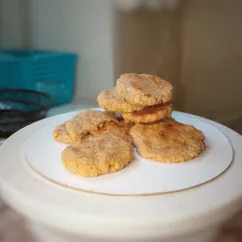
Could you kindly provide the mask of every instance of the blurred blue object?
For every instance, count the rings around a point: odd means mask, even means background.
[[[55,98],[55,105],[65,104],[71,101],[73,97],[73,93],[76,71],[77,55],[72,53],[66,53],[50,51],[40,51],[32,50],[34,51],[14,50],[5,50],[0,52],[0,88],[23,89],[33,90],[46,93]]]

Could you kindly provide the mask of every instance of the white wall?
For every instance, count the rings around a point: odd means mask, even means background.
[[[80,57],[77,74],[77,82],[75,90],[75,96],[77,100],[86,99],[96,99],[97,94],[102,90],[113,86],[114,80],[114,65],[113,42],[113,38],[114,18],[113,13],[114,8],[111,0],[40,0],[31,0],[31,12],[30,21],[31,25],[32,47],[39,48],[69,51],[78,53]]]
[[[26,9],[27,11],[26,5],[27,1],[25,0],[1,0],[0,3],[0,18],[1,16],[0,23],[0,47],[7,48],[24,48],[26,45],[27,39],[26,41],[27,36],[26,15]]]

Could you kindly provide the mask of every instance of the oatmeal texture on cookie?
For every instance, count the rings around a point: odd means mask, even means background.
[[[134,144],[140,156],[147,159],[152,159],[157,161],[166,162],[183,162],[191,159],[199,155],[205,147],[204,141],[204,137],[203,133],[199,130],[190,125],[180,123],[173,120],[167,120],[149,124],[137,124],[130,129],[130,135],[132,136]]]
[[[98,136],[93,136],[87,139],[81,141],[75,144],[69,146],[63,151],[62,155],[62,159],[63,163],[67,169],[71,172],[78,174],[82,176],[98,176],[98,175],[116,172],[120,170],[126,166],[129,162],[133,160],[133,147],[131,143],[118,134],[112,133],[105,133]]]
[[[123,112],[122,115],[124,119],[128,122],[139,123],[152,123],[160,120],[169,118],[171,116],[172,112],[172,105],[170,104],[160,104],[162,105],[157,105],[150,107],[147,108],[143,110],[129,113]]]
[[[129,103],[126,100],[119,96],[115,89],[108,89],[110,90],[105,90],[100,93],[97,99],[97,101],[100,107],[106,110],[116,112],[129,112],[138,111],[144,109],[145,107],[141,105],[137,105]]]
[[[96,130],[104,126],[105,123],[110,122],[118,122],[115,115],[113,113],[109,112],[105,112],[94,110],[89,110],[82,112],[77,115],[70,120],[66,122],[66,127],[67,131],[70,135],[74,143],[81,139],[92,131]]]
[[[65,143],[72,143],[72,140],[70,134],[67,132],[66,127],[66,122],[63,123],[57,126],[56,127],[53,132],[52,135],[54,139],[54,140]]]
[[[117,81],[116,89],[119,95],[123,98],[128,102],[132,104],[139,105],[150,106],[158,104],[165,103],[171,100],[173,87],[169,82],[158,77],[153,75],[143,74],[128,73],[120,76],[120,77]]]

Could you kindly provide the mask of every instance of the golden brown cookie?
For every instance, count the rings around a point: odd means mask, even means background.
[[[168,102],[172,97],[172,92],[173,88],[171,84],[167,81],[155,76],[146,74],[140,74],[128,73],[122,75],[117,81],[116,92],[129,103],[137,105],[150,106],[154,105]]]
[[[117,134],[121,136],[128,141],[132,143],[133,142],[132,138],[129,134],[129,130],[131,127],[131,125],[123,125],[125,124],[121,122],[117,123],[111,122],[106,122],[103,127],[96,130],[90,131],[90,134],[94,136],[97,136],[106,133],[112,133]]]
[[[150,107],[147,108],[143,110],[130,113],[127,113],[123,112],[122,115],[126,122],[141,123],[150,123],[155,122],[160,120],[169,118],[171,116],[172,112],[172,105],[170,104],[160,104],[162,105],[157,105]]]
[[[199,155],[201,151],[205,148],[204,140],[204,136],[202,132],[190,125],[183,124],[172,120],[167,120],[151,124],[137,124],[130,129],[130,134],[133,138],[134,145],[136,146],[137,151],[142,158],[152,159],[157,161],[168,162],[183,162],[191,159]]]
[[[144,106],[140,105],[134,105],[129,103],[117,94],[116,90],[114,89],[108,89],[110,90],[105,90],[100,93],[97,99],[97,101],[100,107],[106,110],[112,111],[115,112],[131,112],[140,110],[144,109]]]
[[[64,122],[64,123],[57,126],[56,127],[53,132],[52,135],[54,139],[55,140],[61,142],[67,143],[71,143],[72,141],[71,137],[67,131],[66,128],[66,122]]]
[[[118,122],[118,121],[113,113],[109,112],[105,112],[93,110],[87,110],[77,115],[70,120],[66,122],[66,127],[67,131],[70,135],[74,143],[75,142],[76,142],[83,138],[86,135],[90,133],[90,131],[93,131],[103,127],[104,124],[108,122]]]
[[[132,126],[133,128],[134,124],[133,122],[127,122],[122,118],[117,119],[119,120],[119,125],[120,125],[126,129],[128,132],[131,128]]]
[[[84,176],[96,176],[109,173],[116,172],[120,170],[126,166],[129,162],[133,160],[133,149],[132,144],[124,139],[119,135],[112,133],[105,133],[98,136],[94,136],[87,139],[82,140],[78,143],[69,146],[63,151],[62,156],[62,160],[66,168],[71,172]]]

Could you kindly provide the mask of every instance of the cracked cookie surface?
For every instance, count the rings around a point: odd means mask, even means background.
[[[70,120],[66,122],[66,129],[67,131],[70,135],[73,142],[77,142],[78,141],[87,135],[92,131],[98,130],[99,128],[103,127],[105,123],[110,122],[114,122],[118,123],[118,121],[113,113],[109,112],[105,112],[94,110],[88,110],[78,114]]]

